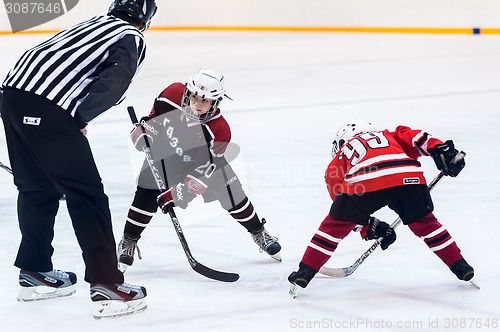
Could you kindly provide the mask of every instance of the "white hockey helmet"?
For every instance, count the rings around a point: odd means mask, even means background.
[[[187,118],[198,121],[208,121],[214,116],[218,109],[219,105],[226,93],[225,84],[225,80],[223,75],[209,69],[204,68],[200,68],[197,72],[192,75],[186,84],[181,104],[182,109]],[[200,116],[196,115],[191,109],[189,101],[191,95],[199,96],[202,98],[213,101],[208,112]]]
[[[360,119],[352,119],[340,127],[334,139],[332,147],[332,158],[336,155],[343,145],[346,142],[355,136],[359,134],[369,132],[375,129],[370,122]]]

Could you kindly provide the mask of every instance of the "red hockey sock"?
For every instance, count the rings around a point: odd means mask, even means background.
[[[327,216],[320,225],[318,230],[311,240],[302,258],[301,262],[311,267],[317,271],[326,263],[333,253],[341,240],[345,237],[354,229],[355,225],[354,223],[348,221],[336,219],[328,215]]]
[[[414,223],[409,225],[408,226],[413,233],[421,238],[434,253],[449,267],[459,259],[462,257],[460,250],[454,240],[445,228],[438,221],[434,215],[431,213],[425,217]]]

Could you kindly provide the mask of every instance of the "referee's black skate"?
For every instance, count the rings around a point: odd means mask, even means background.
[[[108,318],[117,317],[137,313],[146,310],[147,306],[145,299],[147,295],[145,287],[125,283],[121,284],[106,284],[92,283],[90,287],[90,294],[91,298],[94,303],[94,313],[93,315],[95,319]]]
[[[118,268],[121,272],[125,272],[128,267],[132,265],[134,260],[135,251],[137,248],[137,254],[139,259],[143,259],[142,258],[137,242],[140,237],[134,238],[128,235],[124,234],[117,248]]]
[[[281,245],[278,243],[278,239],[270,234],[265,228],[264,225],[266,221],[262,218],[262,228],[256,231],[251,233],[251,235],[254,241],[260,248],[260,252],[264,251],[270,255],[274,259],[281,262],[282,261],[280,253],[281,249]]]
[[[61,297],[70,296],[76,292],[75,285],[77,281],[76,273],[57,270],[53,270],[48,272],[34,272],[21,269],[19,276],[19,283],[21,288],[16,299],[21,302],[44,300]]]

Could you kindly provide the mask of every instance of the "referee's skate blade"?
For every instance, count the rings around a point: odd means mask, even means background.
[[[118,269],[123,273],[125,273],[127,269],[130,266],[121,262],[118,262]]]
[[[16,299],[20,302],[27,302],[34,301],[47,300],[61,297],[65,297],[73,295],[77,291],[74,285],[69,286],[57,288],[45,286],[25,287],[21,287],[21,288]]]
[[[115,318],[127,315],[129,315],[141,312],[147,309],[147,304],[144,298],[140,299],[127,301],[111,300],[100,301],[94,302],[94,311],[93,316],[95,319],[110,318]]]

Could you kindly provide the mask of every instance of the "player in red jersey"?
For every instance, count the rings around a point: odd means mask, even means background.
[[[175,206],[185,209],[189,203],[198,195],[202,196],[205,202],[218,201],[225,210],[248,231],[261,250],[269,254],[273,258],[281,262],[280,252],[281,247],[276,238],[269,233],[264,226],[265,219],[259,219],[253,205],[246,195],[238,178],[224,156],[231,137],[230,127],[220,112],[219,106],[225,94],[224,76],[209,69],[201,68],[191,76],[186,84],[174,83],[165,88],[156,99],[149,116],[140,119],[145,131],[138,125],[130,135],[137,149],[141,151],[147,137],[150,144],[153,157],[169,190],[161,194],[146,160],[138,179],[138,184],[134,199],[129,210],[123,236],[119,244],[117,252],[120,269],[124,272],[133,262],[137,241],[159,207],[166,213]]]
[[[380,244],[384,250],[396,240],[396,233],[388,224],[370,215],[385,206],[395,211],[415,235],[423,239],[426,244],[451,270],[461,280],[469,281],[473,276],[475,271],[464,259],[457,245],[449,233],[438,221],[432,212],[434,208],[421,166],[417,159],[422,156],[432,156],[438,169],[445,175],[456,177],[465,165],[464,158],[452,161],[458,152],[451,141],[443,142],[421,130],[414,130],[405,126],[399,126],[392,132],[388,130],[377,131],[367,122],[360,120],[354,120],[347,123],[339,130],[333,143],[332,154],[334,158],[328,166],[325,177],[328,190],[333,201],[330,211],[311,240],[299,265],[299,270],[290,274],[289,280],[293,289],[305,288],[313,277],[331,256],[342,239],[354,230],[361,230],[362,237],[368,240],[384,237]]]

